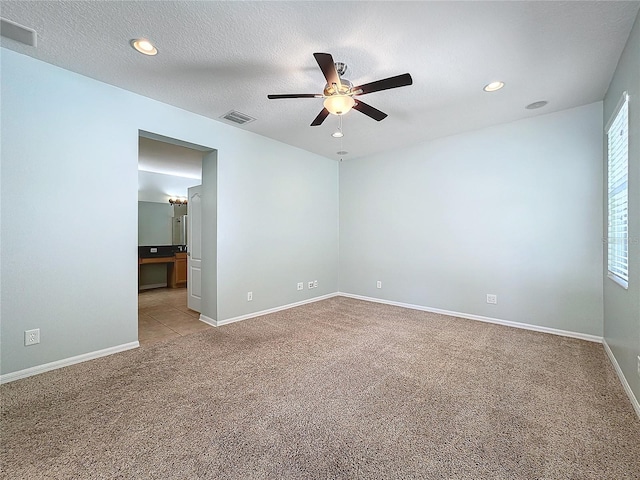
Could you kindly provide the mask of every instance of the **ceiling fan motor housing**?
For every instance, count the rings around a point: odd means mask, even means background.
[[[338,89],[335,88],[335,84],[326,84],[323,92],[325,96],[338,95],[346,95],[350,94],[353,87],[353,83],[346,79],[340,78],[341,84]]]

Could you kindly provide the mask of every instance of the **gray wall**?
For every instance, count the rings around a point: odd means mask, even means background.
[[[603,272],[604,278],[604,336],[635,395],[636,399],[640,399],[640,379],[637,374],[637,357],[640,353],[640,15],[636,21],[604,100],[604,124],[611,117],[624,91],[630,94],[629,113],[629,238],[629,274],[628,291],[622,288],[607,277],[606,248],[605,243]],[[606,176],[604,182],[603,208],[605,217],[607,212]],[[607,237],[607,222],[604,216],[603,238]],[[606,171],[606,149],[602,168]]]
[[[168,203],[144,202],[139,200],[138,205],[138,245],[172,245],[172,223],[173,207]],[[139,282],[141,287],[152,285],[167,284],[167,266],[163,264],[151,264],[149,265],[142,265],[140,269],[140,278]]]
[[[218,282],[208,294],[217,299],[222,320],[337,291],[337,162],[70,72],[2,48],[1,110],[2,122],[1,232],[1,373],[8,373],[137,341],[138,136],[140,130],[218,150],[217,232]],[[60,205],[73,205],[76,226],[70,240],[68,224],[60,221]],[[24,347],[24,329],[41,328],[41,344]],[[296,281],[319,279],[320,288],[296,292]],[[254,291],[254,302],[246,302],[246,291]]]
[[[602,336],[602,103],[595,104],[467,133],[340,164],[340,288],[341,292],[599,336]],[[498,305],[486,304],[486,294],[498,294]],[[378,280],[382,281],[382,289],[375,288]]]
[[[217,287],[218,283],[218,259],[217,255],[218,239],[218,151],[213,151],[203,157],[202,166],[202,193],[201,230],[202,252],[202,265],[214,266],[209,268],[203,268],[201,277],[202,285],[202,290],[208,292],[207,296],[203,296],[201,304],[201,313],[212,320],[219,320]],[[242,308],[243,304],[238,306]]]
[[[272,148],[259,150],[243,157],[242,163],[225,160],[225,153],[221,148],[218,152],[218,320],[224,320],[245,313],[264,310],[279,305],[287,305],[307,298],[329,294],[338,291],[338,163],[334,160],[314,161],[306,153],[281,144]],[[312,290],[306,289],[306,281],[318,280],[319,287]],[[305,282],[305,289],[299,293],[296,289],[297,282]],[[253,302],[246,302],[247,291],[253,291]]]
[[[161,203],[138,201],[138,245],[172,245],[172,227],[173,207],[168,203]]]

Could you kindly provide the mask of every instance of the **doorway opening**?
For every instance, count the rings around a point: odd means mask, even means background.
[[[216,170],[214,150],[147,132],[140,131],[138,141],[138,335],[140,345],[146,345],[193,333],[211,327],[201,320],[203,288],[201,270],[203,262],[202,255],[202,198],[205,188],[203,184],[203,165],[208,164],[207,171]],[[216,197],[215,182],[208,181],[212,196]]]

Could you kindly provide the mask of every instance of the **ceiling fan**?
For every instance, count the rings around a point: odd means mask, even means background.
[[[379,122],[388,116],[387,114],[353,97],[379,91],[411,85],[412,81],[412,76],[408,73],[360,85],[354,87],[350,81],[341,77],[347,70],[347,64],[334,62],[332,55],[327,53],[314,53],[315,58],[326,79],[327,83],[322,94],[283,94],[267,95],[268,99],[313,98],[324,98],[324,108],[312,122],[311,126],[320,126],[329,114],[344,115],[353,108]]]

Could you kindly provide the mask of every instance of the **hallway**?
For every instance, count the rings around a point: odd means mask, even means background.
[[[138,296],[138,338],[141,346],[148,345],[186,335],[213,327],[198,320],[200,314],[187,308],[187,288],[174,289],[166,288],[159,288],[140,292]]]

